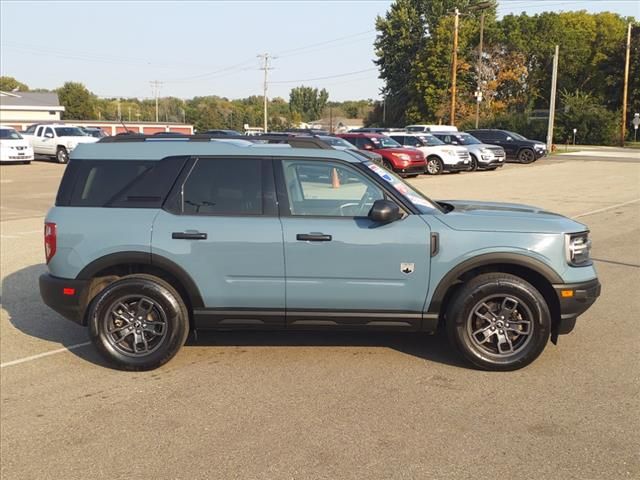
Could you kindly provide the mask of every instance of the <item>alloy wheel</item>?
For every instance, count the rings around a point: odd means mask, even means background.
[[[475,348],[485,354],[497,357],[507,357],[521,352],[531,340],[534,325],[532,312],[522,301],[513,296],[503,295],[492,295],[481,300],[473,307],[467,321],[467,332]]]

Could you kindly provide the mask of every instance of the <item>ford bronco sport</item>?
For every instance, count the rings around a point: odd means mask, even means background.
[[[97,143],[77,145],[63,176],[56,200],[45,221],[44,238],[48,272],[40,277],[40,291],[45,303],[67,318],[87,327],[96,349],[118,368],[133,370],[154,369],[174,357],[193,329],[378,329],[432,333],[445,327],[453,344],[473,365],[490,370],[512,370],[525,366],[538,357],[552,337],[572,331],[578,315],[588,309],[601,291],[589,254],[590,242],[587,227],[568,218],[529,206],[484,202],[432,201],[387,170],[347,150],[301,148],[315,139],[294,139],[295,149],[288,145],[248,145],[194,137],[166,139],[140,137],[109,137]]]

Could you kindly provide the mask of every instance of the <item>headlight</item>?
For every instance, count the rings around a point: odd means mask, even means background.
[[[410,161],[411,157],[407,154],[401,153],[392,153],[393,156],[405,161]]]
[[[565,239],[565,252],[567,263],[572,266],[584,266],[591,265],[590,253],[591,247],[591,241],[589,238],[589,232],[580,232],[582,233],[566,234]]]
[[[453,149],[442,149],[442,152],[448,154],[450,156],[457,156],[457,152]]]
[[[546,145],[542,144],[535,144],[534,147],[537,150],[544,150],[546,149]]]
[[[483,148],[480,150],[481,154],[486,155],[492,155],[493,153],[492,151],[486,148]]]

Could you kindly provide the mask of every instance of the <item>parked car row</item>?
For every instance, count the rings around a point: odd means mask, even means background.
[[[521,163],[530,163],[548,154],[545,143],[527,138],[517,133],[506,130],[494,129],[473,129],[466,132],[461,132],[454,126],[425,124],[409,125],[403,129],[393,128],[363,128],[349,131],[349,133],[372,133],[388,135],[392,137],[400,135],[404,132],[420,136],[425,135],[432,135],[447,144],[464,146],[470,153],[474,169],[483,169],[483,164],[489,163],[498,164],[491,158],[500,152],[495,147],[503,148],[505,155],[505,161],[511,161]]]

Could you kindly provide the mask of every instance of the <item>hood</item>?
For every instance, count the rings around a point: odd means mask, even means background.
[[[31,145],[27,139],[21,138],[23,139],[0,139],[0,145],[3,148],[18,147],[22,147],[31,148]]]
[[[389,147],[391,148],[374,149],[373,151],[383,156],[386,154],[393,154],[393,153],[410,155],[411,159],[424,159],[423,153],[419,150],[415,148],[395,147]]]
[[[567,217],[532,206],[517,204],[488,202],[466,201],[455,200],[441,202],[453,206],[453,210],[444,215],[437,217],[452,229],[464,231],[485,231],[508,232],[537,233],[569,233],[587,230],[586,226]]]

